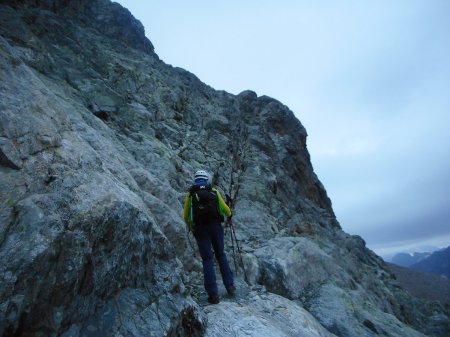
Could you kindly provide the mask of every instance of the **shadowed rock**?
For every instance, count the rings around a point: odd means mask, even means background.
[[[16,165],[10,160],[8,158],[0,148],[0,166],[7,168],[18,170],[21,168]]]

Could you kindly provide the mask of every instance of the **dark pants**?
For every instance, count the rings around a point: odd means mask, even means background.
[[[224,232],[221,223],[218,221],[207,224],[200,224],[196,225],[195,236],[199,249],[203,264],[204,284],[206,292],[210,295],[217,295],[218,291],[214,266],[213,256],[211,246],[214,250],[214,254],[219,265],[223,282],[226,288],[233,286],[233,275],[230,269],[224,250]]]

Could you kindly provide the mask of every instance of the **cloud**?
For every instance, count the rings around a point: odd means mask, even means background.
[[[394,255],[399,252],[405,252],[409,253],[420,252],[431,252],[441,248],[445,248],[449,246],[450,238],[450,234],[445,236],[438,236],[430,238],[417,240],[404,240],[390,241],[386,243],[382,244],[374,245],[370,248],[376,253],[386,259],[388,259]]]

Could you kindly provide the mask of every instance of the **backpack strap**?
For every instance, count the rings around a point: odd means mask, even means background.
[[[194,191],[195,198],[196,196],[197,201],[200,201],[200,198],[199,198],[197,193],[195,192]]]

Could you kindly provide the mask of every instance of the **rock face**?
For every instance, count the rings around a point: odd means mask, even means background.
[[[313,171],[306,146],[306,131],[290,110],[278,101],[248,91],[235,95],[210,88],[189,72],[164,64],[153,51],[153,46],[145,37],[142,25],[123,7],[105,0],[35,0],[17,1],[5,0],[0,5],[0,334],[4,336],[385,336],[443,336],[450,331],[449,310],[438,303],[417,301],[397,286],[381,259],[366,248],[361,238],[344,233],[337,222],[325,190]],[[202,288],[201,264],[183,223],[181,215],[182,203],[194,170],[201,167],[210,170],[218,187],[234,199],[235,225],[245,269],[236,264],[238,297],[215,306],[207,306]]]

